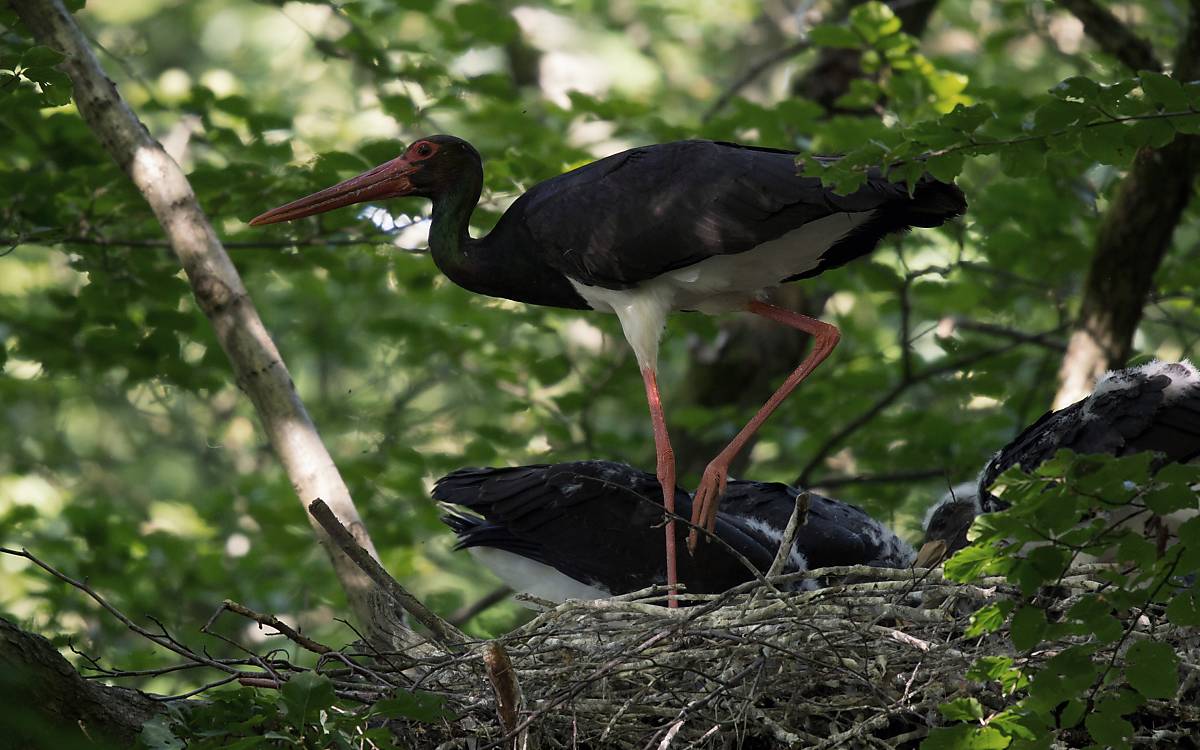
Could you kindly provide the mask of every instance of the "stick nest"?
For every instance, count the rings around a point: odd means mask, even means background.
[[[982,605],[1020,594],[999,578],[964,586],[943,580],[939,571],[888,570],[856,567],[815,571],[833,585],[815,591],[783,594],[779,589],[797,575],[755,582],[723,595],[686,597],[691,605],[672,611],[632,595],[614,600],[572,601],[543,612],[526,625],[494,642],[470,644],[456,653],[429,654],[409,675],[419,674],[411,687],[445,694],[458,717],[441,725],[396,727],[420,747],[601,747],[606,748],[761,747],[916,747],[933,726],[944,724],[938,705],[958,697],[976,697],[987,716],[1012,704],[1021,694],[1004,696],[998,683],[971,682],[964,676],[979,656],[1011,656],[1019,668],[1037,668],[1076,639],[1044,643],[1031,653],[1015,654],[1005,630],[972,639],[963,638],[972,612]],[[1170,625],[1159,611],[1152,608],[1123,622],[1127,637],[1097,652],[1096,659],[1119,670],[1127,646],[1147,637],[1172,645],[1182,664],[1181,688],[1172,701],[1150,701],[1130,718],[1136,729],[1135,746],[1188,746],[1200,733],[1200,631]],[[1094,576],[1100,566],[1076,568],[1044,602],[1049,620],[1059,617],[1082,595],[1107,585]],[[1087,745],[1085,733],[1059,735],[1060,747]],[[513,671],[492,657],[506,652]]]

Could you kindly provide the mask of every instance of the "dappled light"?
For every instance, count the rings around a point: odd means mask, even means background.
[[[354,747],[435,746],[474,721],[480,746],[503,747],[543,726],[549,744],[634,747],[803,746],[866,741],[893,748],[1004,747],[1031,732],[1070,747],[1195,738],[1197,522],[1118,537],[1106,568],[1077,566],[1105,542],[1081,537],[1111,496],[1163,517],[1195,509],[1193,469],[1125,456],[1112,465],[1046,454],[997,478],[1017,507],[997,521],[967,508],[971,545],[938,572],[844,570],[819,577],[830,597],[738,569],[736,595],[696,589],[675,614],[651,575],[610,604],[514,601],[506,580],[458,548],[433,485],[454,470],[604,459],[653,475],[661,462],[639,368],[652,352],[680,490],[695,491],[710,463],[811,351],[810,331],[841,330],[836,349],[729,459],[730,477],[806,488],[855,506],[919,548],[931,508],[1049,410],[1084,399],[1107,369],[1200,358],[1200,225],[1192,191],[1200,156],[1200,10],[1177,3],[777,2],[418,0],[413,2],[42,0],[0,6],[0,548],[0,624],[39,633],[81,674],[162,695],[225,695],[193,725],[164,719],[139,740],[147,747],[215,747],[274,730],[312,746],[353,737]],[[436,132],[467,140],[481,159],[482,187],[465,162],[353,191],[336,210],[259,215],[388,163]],[[79,61],[26,14],[63,4],[105,77],[81,84]],[[662,341],[603,311],[639,284],[654,291],[637,303],[672,311]],[[320,499],[415,603],[394,595],[307,509]],[[501,643],[524,685],[514,720],[495,664],[458,644]],[[775,286],[767,301],[793,313],[703,315],[748,308],[736,285]],[[1070,687],[1027,687],[1086,650]],[[825,650],[822,633],[845,648],[846,664],[805,662],[794,656]],[[47,747],[70,746],[75,719],[39,735]],[[131,744],[156,707],[128,704],[138,723],[111,746]],[[710,675],[692,662],[727,645],[729,659]],[[701,138],[789,152],[675,144]],[[382,642],[408,658],[375,670]],[[597,524],[580,541],[609,550]],[[610,640],[588,652],[591,623]],[[796,261],[801,239],[824,248]],[[1199,415],[1170,422],[1189,436]],[[887,640],[876,665],[867,637]],[[623,647],[639,666],[610,664]]]

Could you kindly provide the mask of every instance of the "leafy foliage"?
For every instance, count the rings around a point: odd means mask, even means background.
[[[398,747],[385,719],[405,719],[428,723],[440,721],[450,715],[442,708],[443,698],[431,694],[399,692],[396,696],[367,707],[339,704],[330,678],[315,672],[301,672],[285,682],[279,692],[258,691],[248,688],[215,691],[209,694],[207,704],[187,707],[186,712],[175,711],[169,718],[161,715],[146,722],[139,736],[141,750],[178,750],[184,747],[202,750],[287,747],[328,748],[370,747],[385,750]]]
[[[974,625],[979,633],[996,631],[1007,617],[1012,646],[1019,656],[1053,643],[1062,650],[1038,670],[1014,669],[1015,659],[995,656],[981,661],[967,675],[970,680],[998,682],[1009,703],[1001,712],[968,711],[959,700],[942,706],[947,718],[971,723],[934,731],[925,747],[975,747],[970,743],[1003,739],[1002,747],[1024,747],[1028,741],[1040,746],[1059,735],[1077,731],[1080,721],[1095,745],[1128,748],[1134,727],[1126,717],[1148,700],[1173,698],[1179,688],[1179,660],[1170,645],[1133,634],[1141,616],[1151,608],[1166,612],[1172,624],[1187,626],[1195,600],[1194,583],[1200,564],[1200,516],[1196,516],[1200,466],[1174,464],[1154,473],[1152,453],[1121,458],[1078,456],[1064,450],[1030,475],[1014,467],[1000,477],[997,488],[1011,508],[978,517],[972,527],[975,542],[945,563],[947,576],[966,583],[987,575],[1001,575],[1021,589],[1026,601],[1017,607],[989,605],[976,613]],[[1090,559],[1116,563],[1101,573],[1108,584],[1065,605],[1056,600],[1055,589],[1072,566]],[[1163,528],[1158,546],[1146,539],[1146,529]],[[1016,719],[1011,725],[997,724],[993,719],[1003,714]],[[1191,512],[1182,523],[1173,515],[1185,509]]]
[[[610,2],[419,2],[189,3],[95,3],[78,14],[124,96],[184,166],[202,204],[224,237],[392,572],[447,615],[489,587],[468,559],[454,554],[425,491],[432,479],[458,466],[601,457],[645,465],[653,452],[638,375],[613,319],[507,304],[471,295],[441,279],[428,260],[402,251],[422,245],[417,203],[332,213],[288,227],[248,228],[249,216],[396,155],[404,142],[433,131],[463,134],[485,155],[487,180],[475,230],[485,231],[527,186],[625,145],[700,136],[847,156],[821,176],[849,189],[868,165],[892,164],[896,176],[957,177],[972,202],[965,224],[891,240],[871,258],[805,284],[845,335],[834,357],[766,427],[746,474],[760,479],[828,481],[923,471],[928,482],[847,483],[837,493],[910,532],[947,479],[972,477],[985,457],[1041,412],[1052,391],[1059,350],[1101,216],[1136,148],[1196,132],[1196,85],[1146,71],[1131,74],[1061,31],[1066,14],[1015,3],[943,2],[919,41],[886,6],[870,2],[810,30],[812,49],[786,62],[802,70],[825,48],[860,50],[862,72],[832,114],[787,90],[781,75],[762,75],[710,112],[721,91],[774,46],[779,24],[756,3]],[[146,206],[77,115],[53,52],[38,48],[7,8],[0,9],[0,372],[0,541],[31,548],[104,591],[127,611],[155,613],[177,628],[203,621],[226,596],[290,618],[318,634],[336,629],[343,602],[299,508]],[[1025,675],[1015,663],[980,662],[976,679],[995,681],[1008,696],[1027,691],[1028,715],[1005,711],[930,738],[930,747],[952,735],[982,748],[1032,732],[1119,633],[1122,611],[1165,604],[1172,623],[1195,626],[1200,604],[1192,591],[1169,595],[1165,566],[1131,536],[1113,533],[1122,561],[1151,564],[1125,585],[1051,623],[1033,606],[977,612],[979,633],[1017,621],[1023,646],[1070,631],[1103,650],[1066,651],[1054,674]],[[1054,465],[1042,477],[1009,480],[1039,524],[1060,542],[1021,561],[1000,545],[1019,523],[1003,521],[952,563],[962,576],[1008,574],[1033,596],[1075,552],[1110,544],[1084,536],[1063,506],[1084,512]],[[165,660],[58,585],[0,559],[0,608],[133,670]],[[317,684],[287,700],[269,692],[216,692],[210,713],[147,731],[142,741],[166,747],[187,731],[251,743],[266,729],[295,741],[343,718]],[[1138,336],[1140,350],[1173,359],[1194,351],[1197,232],[1189,207]],[[716,322],[678,315],[664,344],[662,380],[674,433],[727,437],[750,415],[730,406],[687,402],[695,341],[714,342]],[[1099,692],[1105,707],[1086,722],[1096,741],[1119,741],[1129,701],[1171,688],[1136,668]],[[1182,475],[1150,479],[1124,463],[1150,513],[1179,504]],[[1178,42],[1178,20],[1156,5],[1144,9],[1144,33],[1164,50]],[[478,636],[507,630],[525,615],[508,605],[485,612],[468,626]],[[162,693],[195,689],[193,676],[179,674],[142,685]],[[1116,486],[1103,474],[1071,480],[1073,488]],[[1182,552],[1174,576],[1196,565]],[[1067,701],[1077,725],[1084,707]]]

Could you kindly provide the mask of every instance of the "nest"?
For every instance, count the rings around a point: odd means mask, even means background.
[[[533,621],[495,641],[467,646],[458,653],[420,659],[413,686],[447,695],[458,718],[438,729],[398,728],[419,746],[451,748],[526,747],[680,748],[685,747],[868,747],[915,748],[933,727],[945,723],[937,706],[958,697],[976,697],[987,714],[1002,710],[1021,695],[1003,695],[999,684],[968,681],[964,675],[980,656],[1008,655],[1020,668],[1037,668],[1076,639],[1045,643],[1030,653],[1015,654],[1005,630],[967,640],[963,635],[976,608],[1019,593],[999,578],[963,585],[943,580],[939,572],[852,567],[822,570],[751,583],[723,595],[685,597],[690,605],[673,611],[648,602],[661,600],[661,591],[649,591],[612,600],[572,601],[542,612]],[[1150,637],[1171,644],[1183,665],[1182,686],[1172,701],[1149,701],[1132,717],[1135,745],[1194,746],[1200,731],[1200,631],[1171,625],[1152,607],[1125,622],[1125,638],[1096,654],[1095,660],[1119,671],[1128,645]],[[1102,565],[1072,569],[1045,607],[1051,621],[1082,595],[1107,585],[1094,576]],[[805,575],[821,577],[832,585],[810,592],[783,593],[783,585]],[[1084,731],[1060,733],[1060,747],[1090,745]]]
[[[349,648],[336,649],[313,640],[274,617],[226,600],[200,631],[207,634],[225,611],[253,620],[319,657],[315,666],[342,699],[374,706],[370,717],[378,716],[380,699],[409,709],[393,713],[387,724],[403,746],[471,750],[542,748],[828,748],[843,747],[914,748],[944,721],[940,705],[965,697],[985,720],[1025,698],[1023,685],[967,678],[980,657],[1006,657],[1028,676],[1074,644],[1089,644],[1096,675],[1090,684],[1054,694],[1052,703],[1082,695],[1089,705],[1120,687],[1130,646],[1149,639],[1171,646],[1181,666],[1178,688],[1169,700],[1147,699],[1126,717],[1132,746],[1200,748],[1200,629],[1173,625],[1157,603],[1118,613],[1119,633],[1098,642],[1091,634],[1061,638],[1018,653],[1004,627],[982,636],[966,637],[974,613],[986,604],[1027,601],[1002,578],[984,578],[968,586],[944,580],[939,569],[831,568],[760,578],[720,595],[681,595],[685,607],[667,609],[661,587],[605,600],[549,605],[526,625],[492,641],[472,640],[424,606],[385,572],[318,499],[310,508],[331,537],[378,586],[372,595],[378,628]],[[231,682],[276,690],[308,670],[278,648],[254,658],[217,659],[184,644],[156,621],[156,629],[144,629],[90,588],[24,551],[1,550],[28,559],[85,593],[142,637],[184,658],[187,666],[221,670],[225,676],[179,699]],[[1113,565],[1092,564],[1073,568],[1035,599],[1050,623],[1062,620],[1073,605],[1108,589]],[[1079,726],[1056,730],[1054,747],[1092,746],[1086,730]],[[114,678],[149,674],[107,669],[90,659],[99,675]],[[427,627],[422,637],[404,623],[403,610]],[[819,579],[822,588],[806,591],[805,579]],[[180,670],[173,664],[152,673]]]

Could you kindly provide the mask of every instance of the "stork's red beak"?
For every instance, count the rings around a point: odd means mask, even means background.
[[[413,192],[414,187],[408,178],[418,167],[410,163],[402,156],[385,163],[357,176],[315,193],[266,212],[252,219],[248,224],[256,226],[292,220],[371,200],[378,200],[407,195]]]

